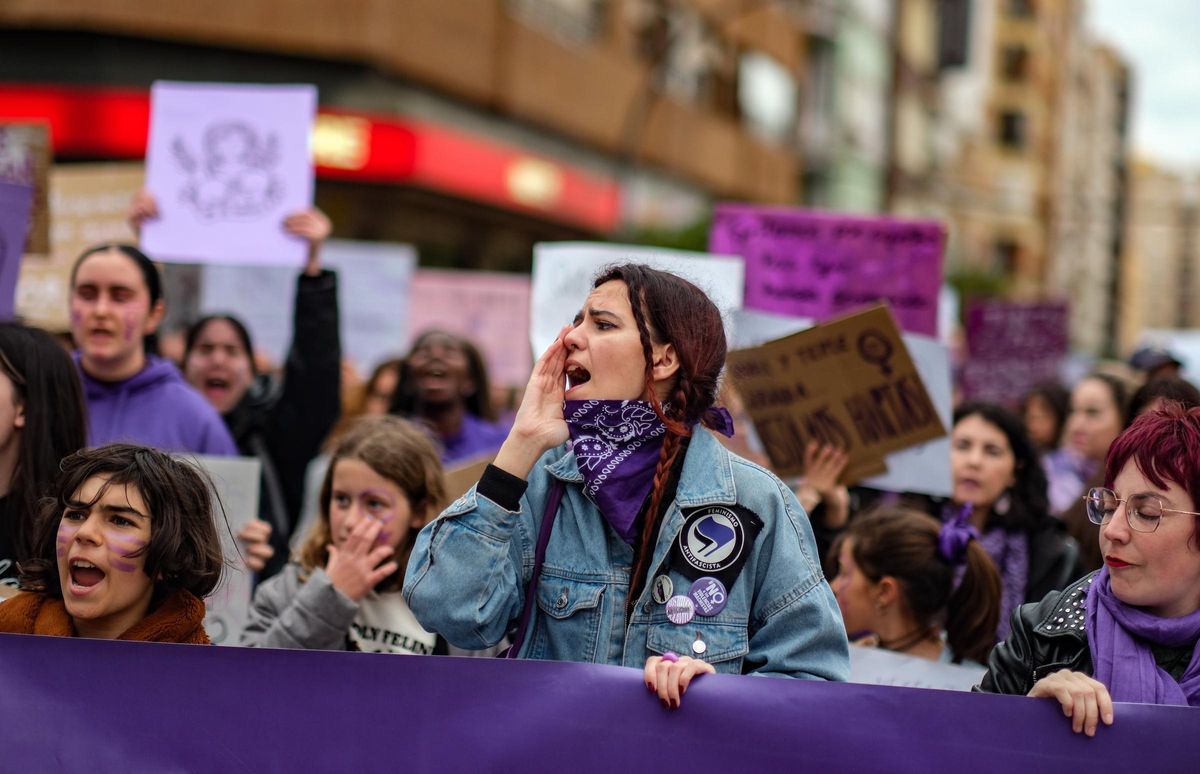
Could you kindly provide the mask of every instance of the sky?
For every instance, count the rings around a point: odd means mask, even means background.
[[[1200,3],[1195,0],[1089,0],[1088,24],[1098,39],[1115,46],[1134,67],[1132,148],[1137,155],[1147,157],[1166,166],[1200,172],[1200,10]]]

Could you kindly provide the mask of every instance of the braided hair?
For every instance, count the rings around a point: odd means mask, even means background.
[[[666,426],[667,432],[662,445],[644,518],[635,562],[631,573],[628,604],[632,605],[643,587],[648,563],[666,505],[663,499],[685,439],[691,436],[691,429],[716,402],[719,378],[726,357],[726,340],[720,313],[708,296],[692,283],[673,274],[640,264],[629,263],[605,268],[594,280],[594,289],[612,280],[625,283],[642,346],[645,363],[645,391],[652,408]],[[653,378],[653,344],[673,344],[680,365],[665,402],[659,401]]]

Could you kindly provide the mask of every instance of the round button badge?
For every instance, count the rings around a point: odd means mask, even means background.
[[[673,596],[673,583],[670,577],[664,574],[656,577],[653,582],[652,589],[652,597],[655,602],[659,604],[664,604]]]
[[[712,577],[702,577],[694,582],[689,589],[688,596],[693,602],[696,614],[707,617],[714,616],[720,613],[725,607],[727,603],[727,590],[721,581]]]
[[[683,625],[688,623],[693,619],[695,612],[695,608],[692,601],[689,597],[682,595],[677,595],[670,598],[666,604],[666,611],[668,619],[673,623],[677,625]]]

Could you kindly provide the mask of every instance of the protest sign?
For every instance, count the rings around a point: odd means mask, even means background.
[[[247,620],[252,594],[252,573],[245,567],[240,546],[234,537],[249,521],[258,517],[261,462],[253,458],[226,457],[207,455],[190,455],[184,458],[194,460],[208,474],[213,483],[218,502],[214,502],[214,515],[226,563],[219,586],[206,600],[207,614],[203,625],[215,645],[237,645]]]
[[[480,479],[487,467],[495,458],[494,453],[470,461],[459,463],[445,470],[444,475],[445,501],[437,505],[431,516],[436,516],[457,499],[468,492]]]
[[[532,365],[531,353],[527,338],[513,333],[529,330],[531,280],[527,276],[486,272],[418,269],[413,278],[409,301],[406,351],[413,340],[425,330],[437,328],[466,337],[481,350],[487,363],[489,379],[494,386],[523,387],[528,381]]]
[[[768,312],[822,320],[882,300],[891,306],[902,331],[938,336],[938,307],[945,233],[938,222],[838,214],[799,209],[730,204],[720,204],[716,208],[708,246],[712,252],[742,256],[745,260],[745,307]]]
[[[646,690],[642,670],[585,663],[212,647],[0,634],[0,726],[5,732],[4,768],[14,771],[379,771],[404,767],[429,772],[565,769],[582,774],[643,771],[722,772],[753,771],[908,772],[1060,772],[1075,771],[1193,772],[1200,713],[1193,708],[1117,702],[1113,726],[1100,725],[1094,738],[1075,733],[1054,699],[721,674],[701,675],[692,681],[678,711],[663,710],[656,695]],[[414,710],[379,733],[367,733],[399,699]],[[102,709],[85,697],[118,697]]]
[[[804,449],[810,440],[835,445],[847,451],[850,460],[842,480],[847,484],[885,471],[884,456],[945,434],[943,425],[887,307],[878,306],[751,349],[729,352],[729,373],[777,474],[786,476],[802,474]]]
[[[0,181],[0,321],[13,318],[15,290],[32,207],[34,190],[31,186]]]
[[[540,356],[554,340],[562,326],[572,321],[591,291],[593,279],[602,267],[629,262],[643,263],[687,279],[704,291],[720,311],[725,322],[727,339],[733,341],[732,312],[742,307],[743,285],[743,261],[736,257],[636,246],[578,242],[539,243],[534,249],[533,269],[531,342],[534,356]]]
[[[1030,303],[990,300],[970,302],[966,310],[966,329],[968,356],[962,370],[962,390],[967,398],[1014,404],[1030,389],[1041,382],[1057,381],[1060,369],[1068,349],[1068,308],[1066,302],[1050,301]]]
[[[331,239],[322,249],[322,265],[338,272],[338,290],[343,352],[363,372],[381,360],[401,354],[407,329],[406,311],[416,259],[416,252],[410,245],[393,243],[371,243]],[[275,363],[283,363],[292,339],[294,304],[298,269],[281,267],[206,265],[202,269],[199,306],[202,314],[233,313],[246,323],[257,349],[269,355]]]
[[[238,84],[158,82],[151,88],[151,120],[146,158],[148,190],[157,201],[160,217],[143,225],[142,243],[145,250],[160,260],[188,263],[202,263],[301,266],[306,256],[306,242],[285,232],[281,225],[286,215],[310,208],[314,197],[310,139],[317,101],[316,87],[306,85],[269,86]]]
[[[136,236],[127,222],[130,203],[143,184],[143,165],[134,163],[58,164],[51,169],[49,199],[52,223],[50,255],[24,255],[17,286],[16,310],[28,323],[54,331],[68,331],[69,277],[74,260],[87,248],[103,242],[136,242]]]
[[[45,123],[5,123],[0,123],[0,181],[29,186],[33,189],[31,212],[24,241],[26,253],[47,254],[51,249],[48,204],[49,173],[51,162],[50,127]]]
[[[987,669],[981,665],[973,667],[949,663],[943,663],[880,648],[851,645],[850,650],[851,673],[849,681],[853,683],[960,691],[970,691],[972,687],[979,684]]]

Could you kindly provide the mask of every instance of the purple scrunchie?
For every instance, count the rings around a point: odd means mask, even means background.
[[[731,415],[725,407],[715,406],[707,410],[702,416],[702,421],[707,427],[728,437],[732,438],[734,434],[734,423]]]
[[[971,502],[962,506],[956,514],[944,522],[939,533],[939,553],[941,557],[953,566],[962,565],[965,561],[967,547],[971,540],[979,538],[979,534],[975,527],[968,522],[973,509]]]

